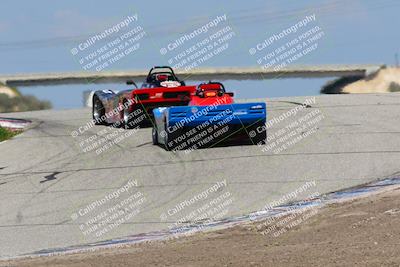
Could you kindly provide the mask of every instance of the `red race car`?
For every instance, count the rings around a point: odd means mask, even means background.
[[[133,81],[127,81],[127,85],[133,85],[137,88],[117,92],[110,90],[95,91],[92,99],[93,103],[92,112],[93,120],[96,125],[107,124],[118,124],[122,125],[126,128],[134,128],[149,123],[153,115],[152,109],[159,107],[180,106],[188,105],[189,102],[196,89],[196,86],[186,86],[184,82],[178,79],[171,67],[165,66],[156,66],[150,70],[145,81],[139,89]]]

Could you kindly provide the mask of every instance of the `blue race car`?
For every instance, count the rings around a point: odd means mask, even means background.
[[[265,102],[249,103],[233,103],[233,93],[226,92],[223,84],[216,82],[202,83],[196,88],[196,92],[192,95],[188,106],[161,107],[153,109],[153,113],[155,122],[152,132],[153,140],[153,145],[160,145],[164,146],[166,150],[190,150],[213,146],[223,143],[235,142],[239,141],[254,144],[264,144],[266,139],[266,130],[265,125],[267,112]]]

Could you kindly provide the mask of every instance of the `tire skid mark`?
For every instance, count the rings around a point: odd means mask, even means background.
[[[378,150],[376,151],[354,151],[332,152],[320,152],[298,153],[291,153],[269,154],[264,154],[250,155],[227,157],[221,157],[201,159],[185,160],[185,163],[194,163],[212,161],[223,161],[227,160],[240,159],[260,157],[275,157],[298,156],[307,156],[330,155],[337,155],[368,154],[395,154],[400,153],[400,150]],[[65,172],[90,171],[97,170],[123,169],[130,168],[155,167],[170,165],[182,164],[184,162],[178,161],[167,161],[165,162],[156,163],[148,164],[130,165],[116,166],[112,166],[93,168],[85,168],[65,170],[48,170],[28,172],[17,172],[0,174],[0,176],[18,175],[31,174],[40,174],[51,173],[56,171]]]

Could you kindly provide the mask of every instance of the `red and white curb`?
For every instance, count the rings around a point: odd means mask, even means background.
[[[4,118],[0,118],[0,126],[4,128],[7,128],[11,130],[21,130],[27,127],[31,122],[31,121],[20,119],[14,119]]]

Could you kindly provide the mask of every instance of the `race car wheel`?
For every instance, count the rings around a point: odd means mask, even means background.
[[[169,144],[171,138],[170,137],[168,133],[166,132],[164,139],[164,146],[167,151],[169,151],[173,149],[173,146]]]
[[[165,123],[164,142],[164,146],[167,151],[170,151],[174,149],[174,140],[172,135],[167,129],[167,127]]]
[[[123,116],[123,124],[125,129],[130,129],[132,128],[131,121],[131,114],[129,106],[124,103]]]
[[[256,125],[252,126],[249,130],[249,134],[251,141],[254,145],[262,145],[266,144],[267,134],[265,127],[261,127],[264,125],[262,124],[257,123]],[[262,129],[264,130],[259,130]]]
[[[159,144],[158,141],[158,134],[156,126],[155,125],[152,129],[152,139],[153,145],[157,145]]]
[[[92,106],[92,117],[94,121],[95,125],[104,125],[105,123],[104,119],[105,111],[104,107],[100,99],[96,96],[94,96]]]
[[[254,141],[254,144],[257,145],[264,145],[266,144],[266,140],[267,136],[266,137],[266,132],[259,134]]]

